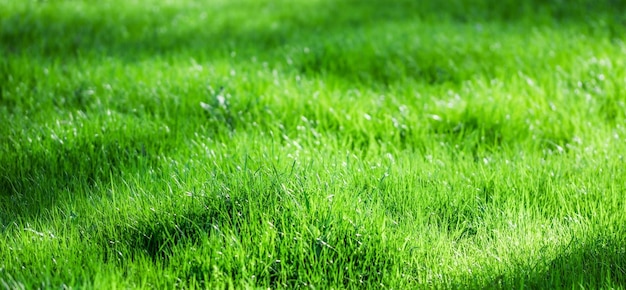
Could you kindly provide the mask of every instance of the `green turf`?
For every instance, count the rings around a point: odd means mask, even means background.
[[[0,288],[298,288],[498,288],[626,288],[626,45],[626,2],[613,0],[538,1],[454,0],[445,1],[329,0],[41,1],[0,1]]]

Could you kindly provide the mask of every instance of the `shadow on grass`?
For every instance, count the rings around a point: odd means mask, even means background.
[[[119,7],[108,5],[101,5],[94,9],[85,11],[67,9],[60,14],[54,3],[43,3],[34,4],[39,12],[34,13],[29,10],[3,18],[0,32],[0,42],[5,52],[38,56],[70,57],[96,53],[131,59],[154,56],[165,53],[223,51],[243,49],[250,47],[257,51],[271,50],[286,44],[296,44],[304,38],[322,40],[328,35],[370,25],[379,26],[389,22],[417,19],[424,19],[432,21],[450,20],[454,22],[525,22],[535,26],[563,22],[584,23],[603,20],[613,23],[612,29],[623,28],[626,20],[622,12],[626,7],[624,1],[610,0],[543,1],[539,0],[525,1],[470,0],[428,1],[399,0],[393,1],[374,0],[366,1],[344,0],[340,1],[322,1],[316,4],[270,3],[255,3],[246,10],[235,4],[218,7],[188,6],[165,6],[154,9],[144,6],[126,11],[119,17],[111,17],[120,14]],[[245,11],[243,17],[236,11]]]
[[[329,74],[352,81],[386,85],[404,79],[410,79],[430,84],[459,83],[470,76],[472,68],[460,71],[449,63],[465,66],[468,59],[485,67],[497,66],[499,56],[482,52],[458,53],[425,47],[412,48],[408,53],[393,53],[398,49],[383,41],[382,54],[370,46],[382,39],[363,39],[352,47],[343,47],[345,43],[328,42],[329,36],[341,39],[347,36],[358,35],[363,28],[382,27],[391,23],[418,20],[433,22],[476,23],[493,22],[518,25],[529,28],[536,26],[582,24],[591,26],[606,23],[611,37],[621,38],[626,24],[626,17],[620,13],[626,9],[624,1],[608,0],[544,1],[480,0],[423,1],[403,0],[390,1],[376,0],[363,1],[342,0],[311,3],[250,3],[245,10],[237,3],[220,6],[192,5],[162,5],[155,9],[144,6],[130,6],[122,12],[119,7],[104,4],[88,9],[73,9],[68,5],[58,8],[56,3],[44,3],[32,4],[35,8],[5,17],[0,24],[0,50],[9,55],[26,55],[31,59],[50,58],[68,59],[95,56],[109,56],[131,62],[163,56],[167,57],[181,55],[201,61],[212,61],[229,57],[234,52],[247,58],[268,55],[271,60],[285,58],[285,49],[301,46],[312,47],[312,54],[295,56],[294,64],[298,72],[315,76]]]
[[[167,146],[152,140],[166,140],[153,132],[133,133],[108,132],[99,136],[70,139],[62,143],[44,135],[37,141],[22,140],[20,145],[13,144],[8,151],[0,157],[0,197],[1,201],[0,221],[4,224],[19,218],[29,218],[39,216],[52,207],[73,200],[85,198],[94,190],[113,183],[117,184],[123,174],[148,170],[158,163],[158,155],[168,150]],[[38,136],[28,136],[34,139]]]
[[[621,288],[626,286],[626,237],[624,230],[605,235],[601,235],[585,240],[574,240],[558,255],[554,259],[547,261],[540,261],[532,268],[521,268],[501,276],[488,283],[484,288],[505,289],[521,288],[534,289],[570,289],[577,288],[592,289]]]
[[[311,228],[319,229],[318,233],[314,234],[293,225],[300,223],[293,213],[295,209],[272,201],[281,189],[269,187],[264,192],[255,192],[253,201],[235,196],[217,198],[211,197],[199,202],[198,208],[168,213],[160,212],[135,224],[116,228],[116,232],[100,237],[100,243],[104,249],[103,262],[123,266],[143,256],[165,268],[176,269],[178,275],[188,283],[198,284],[207,287],[226,276],[237,283],[248,280],[252,275],[257,286],[282,287],[293,288],[308,283],[319,285],[342,285],[349,288],[355,285],[380,285],[396,264],[395,250],[384,242],[381,233],[363,234],[364,229],[337,219],[331,221],[318,219],[310,223]],[[194,248],[193,257],[181,256],[181,248]],[[268,242],[267,231],[276,231],[276,236]],[[319,279],[323,277],[323,281],[312,281],[309,279]],[[270,222],[265,214],[272,217]],[[267,227],[268,223],[276,227]]]

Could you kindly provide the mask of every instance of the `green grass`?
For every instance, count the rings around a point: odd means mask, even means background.
[[[616,0],[538,1],[453,0],[447,1],[372,0],[228,1],[18,1],[0,0],[0,288],[395,288],[497,288],[626,288],[626,170],[624,158],[626,151],[626,4]]]

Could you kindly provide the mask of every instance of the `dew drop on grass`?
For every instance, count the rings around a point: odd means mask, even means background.
[[[200,106],[205,110],[207,111],[211,111],[211,106],[209,104],[202,102],[200,102]]]
[[[216,98],[218,102],[221,107],[226,107],[226,100],[224,96],[220,94],[221,95],[217,95]]]
[[[442,118],[438,115],[432,114],[434,115],[430,115],[431,119],[435,120],[436,121],[442,121]]]

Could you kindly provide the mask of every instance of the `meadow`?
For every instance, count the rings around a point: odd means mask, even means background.
[[[534,289],[622,289],[626,287],[626,2],[617,0],[501,0],[297,0],[118,0],[98,1],[76,0],[20,1],[0,0],[0,289],[70,288],[123,289],[217,288]]]

